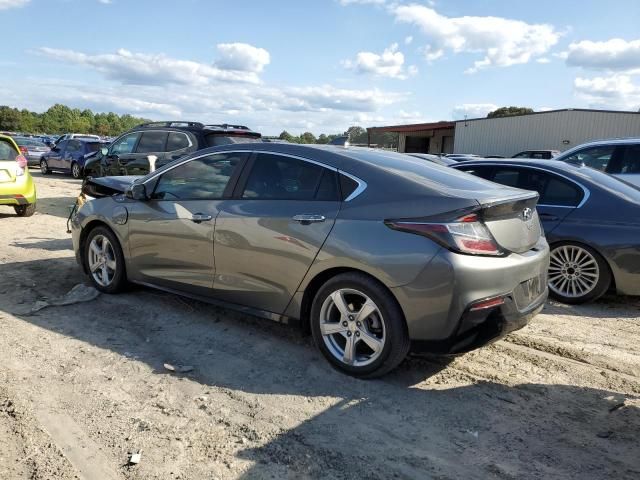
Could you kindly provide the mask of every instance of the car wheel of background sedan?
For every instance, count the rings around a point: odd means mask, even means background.
[[[383,285],[362,273],[345,273],[333,277],[320,288],[313,302],[311,314],[311,328],[316,345],[331,364],[342,372],[358,377],[369,378],[381,376],[392,370],[402,362],[408,353],[410,344],[407,329],[402,311],[392,296]]]
[[[71,166],[71,174],[74,179],[80,179],[82,171],[78,163],[74,162]]]
[[[24,205],[14,206],[14,209],[16,213],[19,217],[29,217],[33,215],[35,213],[36,209],[36,205],[37,204],[33,203],[32,204]]]
[[[570,304],[578,304],[595,300],[603,295],[608,289],[611,283],[611,273],[605,260],[594,250],[588,246],[575,243],[560,243],[552,246],[550,258],[549,275],[549,289],[552,297],[562,302]]]
[[[48,164],[46,160],[42,159],[40,162],[40,169],[43,175],[46,175],[50,173],[50,168],[49,170]]]
[[[124,288],[126,281],[124,259],[120,245],[114,234],[107,227],[97,227],[88,234],[84,247],[84,251],[86,266],[90,278],[94,286],[103,293],[116,293]]]

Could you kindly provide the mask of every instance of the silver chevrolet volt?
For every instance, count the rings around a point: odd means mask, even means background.
[[[381,376],[398,365],[410,351],[457,355],[487,344],[522,326],[541,310],[547,296],[549,250],[536,211],[537,193],[498,185],[470,175],[403,154],[352,147],[260,143],[217,147],[193,153],[142,177],[107,177],[85,180],[82,199],[71,220],[74,247],[79,264],[98,290],[115,294],[131,282],[217,304],[273,320],[299,323],[312,334],[318,348],[333,366],[350,375],[365,377]]]

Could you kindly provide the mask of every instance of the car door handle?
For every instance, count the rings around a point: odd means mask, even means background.
[[[208,215],[200,213],[195,213],[197,214],[193,214],[191,220],[195,223],[200,223],[204,221],[208,221],[212,220],[213,217],[210,215]]]
[[[542,220],[552,221],[556,221],[560,218],[552,214],[546,213],[539,213],[539,215]]]
[[[293,221],[298,222],[304,225],[309,225],[307,224],[323,222],[327,219],[323,215],[304,214],[300,214],[293,217]]]

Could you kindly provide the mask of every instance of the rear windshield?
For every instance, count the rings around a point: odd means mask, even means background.
[[[593,183],[598,187],[605,190],[614,195],[640,205],[640,189],[633,185],[623,180],[589,167],[583,166],[575,166],[569,163],[571,171],[578,177],[581,177]]]
[[[217,146],[234,144],[251,143],[260,143],[262,139],[258,136],[242,135],[233,136],[227,135],[211,134],[206,137],[207,145],[210,147]]]
[[[37,140],[28,138],[14,138],[14,139],[19,146],[30,146],[45,147],[47,146],[43,143]]]
[[[0,138],[0,161],[14,160],[18,154],[12,144],[5,140]]]

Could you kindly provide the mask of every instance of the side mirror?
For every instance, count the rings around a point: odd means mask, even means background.
[[[148,199],[147,193],[146,192],[146,188],[144,184],[133,184],[127,189],[125,194],[127,198],[140,201],[144,201]]]
[[[108,148],[104,147],[101,150],[101,152],[103,156],[107,156],[108,152]]]

